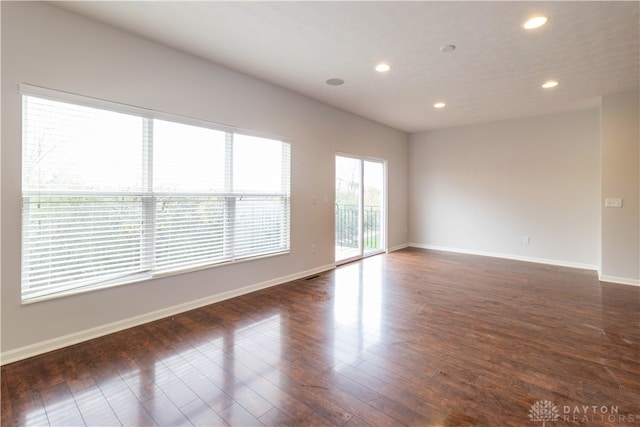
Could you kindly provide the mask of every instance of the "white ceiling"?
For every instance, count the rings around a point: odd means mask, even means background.
[[[172,2],[158,1],[124,2],[73,1],[56,3],[65,8],[209,60],[381,123],[409,132],[560,112],[595,106],[602,95],[635,88],[639,86],[640,38],[639,2],[269,2]],[[548,24],[533,31],[524,31],[522,23],[535,13],[550,17]],[[391,72],[381,75],[372,69],[381,60],[392,65]],[[555,89],[543,90],[540,85],[550,78],[561,82]],[[343,86],[329,86],[324,82],[331,77],[345,79]],[[440,53],[440,47],[453,43],[457,48],[451,53]],[[446,101],[446,108],[439,110],[432,108],[435,101]]]

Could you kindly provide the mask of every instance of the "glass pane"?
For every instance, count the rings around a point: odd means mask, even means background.
[[[108,280],[118,275],[135,273],[147,269],[141,253],[142,237],[140,227],[143,217],[143,199],[138,196],[118,197],[64,196],[42,196],[23,199],[23,296],[33,297],[54,292],[58,289],[67,289]]]
[[[23,139],[23,190],[108,191],[132,192],[141,190],[143,185],[141,172],[143,165],[143,119],[139,117],[77,105],[25,96],[24,100]]]
[[[208,193],[223,193],[229,190],[225,181],[225,166],[226,132],[160,120],[154,120],[153,137],[153,189],[157,192]]]
[[[238,199],[235,203],[235,221],[234,254],[237,259],[253,255],[275,253],[289,250],[289,198],[282,196],[253,196],[249,195]]]
[[[384,171],[384,166],[382,162],[365,161],[364,162],[364,183],[363,206],[363,244],[365,253],[382,250],[384,247],[383,219]]]
[[[347,157],[336,156],[335,232],[336,252],[335,256],[337,261],[344,260],[362,255],[360,240],[360,223],[361,225],[360,213],[361,195],[360,191],[361,185],[361,160]]]
[[[288,144],[280,141],[238,134],[234,134],[233,166],[233,191],[247,193],[288,193],[288,180],[284,181],[288,176],[285,170],[288,165]]]
[[[225,251],[225,232],[227,225],[227,211],[228,197],[195,197],[190,195],[185,197],[177,196],[161,196],[156,198],[155,268],[162,271],[191,267],[217,262],[229,256]]]

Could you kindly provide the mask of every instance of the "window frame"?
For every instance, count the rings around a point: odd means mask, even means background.
[[[21,303],[26,304],[149,280],[261,259],[291,254],[291,159],[292,145],[287,138],[192,118],[75,94],[21,83],[19,89],[22,100],[27,96],[131,115],[141,118],[143,122],[143,136],[141,144],[146,153],[153,153],[153,128],[154,120],[160,120],[224,132],[228,141],[230,134],[232,145],[234,134],[262,138],[282,142],[283,160],[286,152],[286,164],[282,164],[280,172],[283,178],[286,172],[286,186],[281,192],[264,194],[234,192],[231,187],[231,192],[205,195],[225,198],[225,215],[233,214],[237,200],[247,197],[263,196],[278,197],[284,205],[280,219],[285,226],[280,239],[285,242],[281,249],[273,252],[234,256],[200,264],[189,265],[166,269],[155,269],[155,251],[158,244],[156,237],[156,198],[167,195],[182,196],[182,192],[153,192],[153,154],[142,169],[145,188],[139,192],[132,192],[128,195],[142,197],[144,224],[139,225],[142,234],[139,254],[142,262],[147,259],[146,268],[139,272],[123,273],[122,277],[117,277],[82,286],[72,285],[56,287],[54,292],[43,294],[30,290],[25,280],[25,200],[32,191],[25,190],[21,183],[21,192],[23,211],[21,215],[21,268],[23,272],[21,282]],[[234,229],[231,236],[226,236],[223,251],[227,253],[227,240],[231,238],[232,244],[238,230]],[[225,168],[225,174],[233,174],[233,169]],[[225,158],[226,164],[234,162],[232,158]],[[24,127],[26,117],[22,116],[21,121]],[[144,251],[151,251],[150,255],[145,256]],[[24,145],[24,134],[20,140]],[[235,215],[229,222],[235,222]],[[24,180],[24,170],[20,173]],[[39,194],[47,194],[46,190]]]

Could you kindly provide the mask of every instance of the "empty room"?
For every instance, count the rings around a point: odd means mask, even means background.
[[[1,1],[0,300],[1,426],[425,426],[640,426],[640,2],[435,2]]]

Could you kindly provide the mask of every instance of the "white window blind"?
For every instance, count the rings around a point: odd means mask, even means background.
[[[79,104],[26,94],[23,98],[23,150],[22,299],[28,301],[134,281],[150,277],[244,259],[288,252],[290,239],[290,144],[279,140],[245,135],[222,128],[199,126],[152,116],[126,112],[127,107],[115,104],[113,109],[104,109],[105,101],[92,108],[90,98]]]

